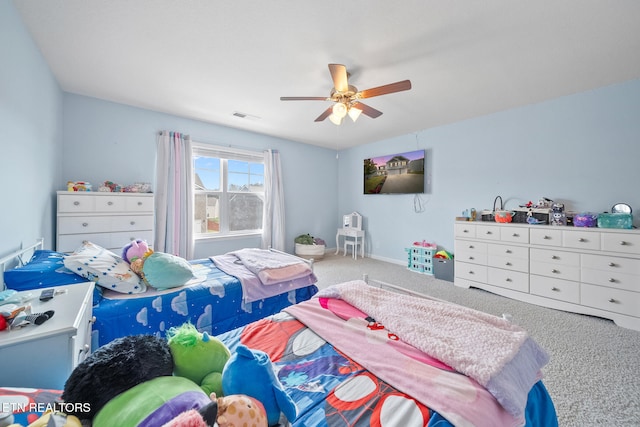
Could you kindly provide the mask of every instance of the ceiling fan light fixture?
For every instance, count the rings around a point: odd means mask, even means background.
[[[343,103],[339,102],[334,105],[332,109],[333,115],[337,116],[341,121],[347,114],[348,110],[347,106]]]
[[[353,122],[357,122],[356,121],[362,112],[363,111],[359,109],[354,107],[350,107],[352,108],[349,108],[348,113],[349,117],[351,118]]]
[[[335,113],[329,116],[329,120],[337,126],[341,125],[343,119],[342,117],[338,117]]]

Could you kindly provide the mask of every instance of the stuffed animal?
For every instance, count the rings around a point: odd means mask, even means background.
[[[173,372],[173,361],[167,340],[149,335],[139,335],[119,338],[100,348],[91,354],[73,370],[63,389],[62,398],[65,402],[86,403],[89,410],[75,412],[69,411],[68,415],[74,415],[81,419],[91,419],[113,398],[137,385],[161,376],[170,376]]]
[[[225,396],[240,394],[247,395],[256,399],[263,404],[266,411],[269,426],[278,425],[282,412],[290,423],[297,419],[297,408],[295,403],[285,391],[283,386],[277,377],[268,354],[260,350],[251,349],[243,345],[239,345],[225,366],[222,375],[222,388]]]
[[[137,239],[131,242],[123,247],[122,252],[122,258],[130,264],[137,259],[142,259],[147,253],[150,249],[146,241]]]
[[[221,397],[216,399],[216,394],[211,395],[212,400],[217,400],[217,408],[218,412],[216,421],[219,427],[237,427],[241,426],[254,427],[267,427],[267,417],[265,409],[261,402],[249,396],[243,395],[233,395]]]
[[[229,350],[220,340],[205,333],[201,333],[190,323],[186,323],[181,326],[172,328],[167,333],[168,341],[174,364],[174,375],[187,378],[199,385],[207,395],[214,393],[221,396],[223,392],[222,387],[222,373],[225,365],[231,356]]]

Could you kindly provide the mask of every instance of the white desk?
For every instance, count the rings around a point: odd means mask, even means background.
[[[339,241],[341,236],[345,236],[352,237],[356,238],[356,242],[360,238],[360,247],[361,257],[365,258],[364,257],[365,250],[364,246],[365,238],[365,231],[360,229],[353,228],[347,227],[342,228],[338,228],[336,236],[336,255],[339,253],[340,247]],[[355,257],[355,250],[354,255]],[[345,253],[346,256],[346,250]]]

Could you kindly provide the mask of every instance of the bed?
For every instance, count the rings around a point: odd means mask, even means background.
[[[314,298],[285,308],[281,312],[218,335],[232,352],[240,344],[266,352],[270,357],[280,381],[297,406],[297,418],[290,424],[294,427],[331,426],[511,426],[552,427],[558,424],[553,403],[541,379],[541,369],[548,360],[547,354],[520,328],[503,319],[422,295],[401,293],[392,285],[357,280],[337,285],[320,291]],[[15,400],[16,393],[26,402],[60,402],[60,392],[53,390],[3,390]],[[460,337],[475,340],[479,349],[469,348]],[[428,336],[435,348],[422,349],[424,336]],[[436,344],[443,341],[448,343],[446,350]],[[26,417],[28,412],[24,411],[15,416]],[[509,359],[505,364],[498,361],[505,357]],[[487,381],[485,369],[492,374]],[[487,359],[498,359],[497,365]],[[406,323],[414,326],[406,331]],[[38,409],[33,405],[25,409]]]
[[[188,261],[189,279],[184,285],[160,289],[148,286],[133,293],[132,289],[139,286],[120,261],[118,267],[113,268],[113,260],[107,251],[95,245],[87,247],[88,253],[81,253],[86,258],[105,257],[105,269],[116,270],[118,286],[130,286],[118,292],[106,286],[96,286],[93,301],[93,315],[95,319],[92,329],[92,348],[95,349],[119,337],[136,334],[152,334],[163,337],[170,327],[189,322],[195,325],[200,331],[215,335],[233,329],[277,312],[288,306],[311,298],[317,291],[315,284],[317,279],[312,269],[312,260],[305,260],[279,251],[250,249],[277,258],[286,257],[293,264],[306,266],[308,274],[278,277],[280,280],[261,287],[268,290],[251,290],[261,285],[256,275],[241,263],[229,262],[237,255],[230,253],[223,256]],[[4,280],[7,288],[17,290],[33,290],[92,280],[92,273],[83,277],[64,267],[70,255],[42,249],[43,241],[39,239],[37,243],[0,260]],[[235,266],[231,273],[222,270],[215,264],[218,257]],[[246,250],[236,251],[242,254]]]

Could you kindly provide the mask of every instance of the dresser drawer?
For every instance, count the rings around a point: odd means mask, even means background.
[[[602,249],[605,251],[617,252],[631,254],[640,254],[640,235],[633,233],[602,233]]]
[[[58,217],[58,234],[70,234],[93,233],[109,231],[111,224],[111,217],[103,217],[99,216],[87,217],[75,217],[71,216],[67,217]]]
[[[600,250],[600,233],[596,232],[581,231],[575,230],[562,230],[562,247],[573,248],[584,250]]]
[[[530,251],[530,258],[532,262],[541,262],[562,265],[578,267],[580,266],[580,254],[573,252],[566,252],[554,250],[531,248]]]
[[[621,257],[605,255],[601,255],[581,254],[581,263],[584,267],[616,273],[622,273],[640,276],[640,259],[625,258]],[[640,277],[637,278],[640,282]]]
[[[529,229],[522,227],[517,227],[505,226],[500,229],[500,240],[508,242],[522,243],[524,244],[529,243]]]
[[[474,264],[456,261],[455,266],[455,276],[461,278],[473,281],[485,283],[487,282],[487,267],[482,265],[478,265]]]
[[[455,255],[455,259],[461,261],[477,264],[487,265],[488,256],[486,252],[475,251],[471,250],[460,249],[456,249]]]
[[[518,258],[514,257],[504,256],[489,255],[487,264],[491,267],[501,268],[515,271],[524,272],[529,272],[529,261],[526,259]]]
[[[147,196],[131,196],[126,198],[125,199],[125,210],[128,212],[154,212],[155,207],[154,204],[154,198]]]
[[[476,238],[480,239],[491,240],[500,240],[500,227],[493,225],[476,225]]]
[[[454,229],[455,237],[459,237],[474,238],[476,237],[476,229],[475,225],[468,224],[462,223],[455,223]]]
[[[154,227],[154,219],[153,215],[134,215],[130,216],[117,216],[111,217],[111,231],[122,231],[145,230],[152,230]]]
[[[632,316],[640,317],[640,293],[586,284],[581,284],[581,297],[580,302],[584,305],[604,310]]]
[[[96,210],[100,212],[120,212],[125,211],[126,202],[123,197],[116,195],[109,195],[105,196],[96,196],[96,200],[95,202],[96,206]]]
[[[586,283],[619,289],[624,289],[626,290],[640,292],[640,276],[618,272],[612,272],[587,268],[582,266],[581,275],[581,282]]]
[[[530,243],[534,245],[556,246],[558,247],[562,246],[562,231],[558,229],[540,228],[533,228],[529,230],[530,232]]]
[[[487,249],[489,255],[496,256],[502,256],[516,258],[527,259],[528,261],[529,255],[529,251],[528,247],[494,244],[488,244]]]
[[[580,281],[580,267],[566,265],[534,261],[530,261],[530,273],[533,274],[559,279],[575,281]]]
[[[557,300],[578,304],[580,301],[580,285],[576,282],[533,275],[530,278],[530,293],[533,294]]]
[[[94,212],[96,208],[95,196],[84,194],[76,195],[78,194],[69,194],[67,195],[58,195],[57,201],[58,207],[58,212],[73,213],[73,212],[84,213]]]
[[[460,251],[464,251],[476,253],[482,253],[487,254],[487,243],[473,241],[459,240],[455,240],[455,247],[456,255]]]
[[[529,290],[529,274],[521,272],[506,270],[499,268],[494,268],[490,267],[488,270],[488,284],[527,293]]]
[[[123,247],[133,240],[139,239],[147,241],[149,246],[153,248],[154,234],[152,230],[121,232],[74,234],[58,235],[56,250],[59,252],[72,252],[81,247],[84,240],[89,241],[97,245],[110,250],[118,255]]]

